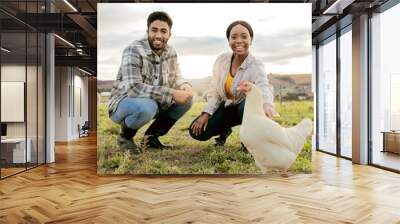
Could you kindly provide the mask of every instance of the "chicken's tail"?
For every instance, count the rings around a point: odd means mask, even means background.
[[[308,136],[312,134],[313,124],[311,120],[307,118],[304,118],[300,123],[293,127],[285,129],[289,138],[292,142],[292,151],[297,154],[301,151]]]

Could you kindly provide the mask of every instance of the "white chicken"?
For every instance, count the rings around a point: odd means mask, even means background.
[[[263,109],[263,99],[262,94],[259,88],[253,84],[247,81],[242,81],[237,89],[246,94],[246,99],[242,123],[240,130],[240,138],[242,142],[253,156],[256,164],[261,170],[265,174],[268,168],[282,170],[282,176],[288,177],[287,170],[296,159],[302,149],[307,137],[312,133],[313,124],[311,120],[307,118],[302,120],[300,123],[293,127],[289,128],[282,127],[277,123],[266,116]]]

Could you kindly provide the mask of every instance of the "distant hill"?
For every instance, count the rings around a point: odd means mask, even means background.
[[[274,87],[274,95],[283,99],[312,98],[311,83],[311,74],[270,74],[268,77],[270,82]],[[187,79],[192,85],[195,92],[196,90],[197,95],[202,96],[207,90],[211,88],[212,80],[211,76],[199,79]],[[110,92],[113,84],[114,80],[98,80],[98,92]]]
[[[114,80],[98,80],[97,82],[97,86],[98,92],[110,92],[113,84]]]
[[[274,86],[274,94],[276,98],[284,100],[310,99],[314,98],[313,97],[311,82],[311,74],[270,74],[269,79],[270,83]]]
[[[311,88],[311,74],[271,74],[267,77],[269,78],[269,82],[273,85],[274,89],[274,95],[277,97],[281,97],[284,99],[290,98],[295,98],[298,96],[303,96],[306,98],[311,98],[313,94]],[[188,80],[192,85],[194,89],[200,96],[211,87],[212,77],[207,77],[202,79],[190,79]]]
[[[281,81],[287,81],[294,84],[299,85],[311,85],[311,74],[288,74],[290,75],[282,74],[271,74],[270,73],[269,78],[272,84],[275,80],[276,82]]]
[[[211,88],[212,84],[212,78],[210,75],[209,77],[198,79],[188,79],[188,82],[191,83],[192,86],[194,90],[195,91],[199,94],[197,95],[201,95],[205,92]]]

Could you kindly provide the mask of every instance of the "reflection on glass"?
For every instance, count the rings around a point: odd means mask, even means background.
[[[26,97],[27,109],[27,140],[28,148],[31,151],[30,156],[31,156],[30,160],[27,164],[28,168],[36,166],[37,164],[38,149],[37,144],[37,77],[38,69],[37,71],[38,55],[37,57],[38,52],[37,45],[38,37],[36,32],[28,32],[27,35],[27,51],[28,55],[27,68],[27,92]]]
[[[319,149],[327,152],[336,153],[336,42],[334,38],[333,40],[323,45],[318,48],[318,56],[319,60],[318,63],[319,67],[318,74],[318,94],[319,92],[318,101],[319,132],[318,134],[319,138],[318,141]]]
[[[37,95],[38,87],[38,44],[39,40],[37,31],[28,29],[27,32],[27,73],[27,114],[27,143],[31,148],[31,161],[27,163],[27,167],[30,168],[37,166],[38,162],[38,137],[37,139],[38,131],[38,93]],[[27,1],[26,12],[31,13],[36,13],[40,12],[41,7],[38,1]],[[39,17],[32,17],[27,19],[34,23],[39,22],[34,20]]]
[[[6,46],[9,52],[2,51],[1,72],[1,115],[1,120],[2,124],[6,125],[6,135],[2,137],[1,144],[2,170],[1,171],[2,177],[8,176],[25,170],[26,161],[30,162],[30,151],[26,149],[26,142],[25,138],[26,132],[25,130],[26,126],[24,115],[24,110],[25,90],[26,82],[25,78],[26,72],[26,37],[25,33],[2,33],[1,38],[2,46]]]
[[[38,134],[37,138],[38,144],[37,142],[38,154],[38,164],[42,164],[45,163],[45,69],[44,71],[45,65],[45,56],[46,58],[45,49],[45,35],[40,33],[39,32],[38,39],[39,37],[38,44],[38,75],[37,79],[38,85],[38,106],[37,104],[38,110]]]
[[[398,54],[400,51],[400,34],[395,28],[400,20],[400,5],[397,5],[382,13],[377,15],[372,18],[372,50],[375,54],[372,54],[372,103],[372,153],[372,163],[393,169],[400,170],[400,155],[392,152],[387,152],[383,144],[383,136],[382,132],[400,129],[400,110],[399,106],[400,82],[400,64],[398,58]],[[400,148],[400,141],[395,141],[394,144],[398,144],[396,148]]]
[[[341,145],[340,149],[341,151],[341,155],[347,157],[352,158],[352,35],[351,30],[340,37],[340,70],[341,68],[340,77],[340,109],[341,131]]]
[[[45,162],[45,60],[46,56],[45,49],[45,35],[39,31],[31,27],[0,12],[1,30],[0,28],[1,39],[0,43],[3,50],[1,50],[1,105],[2,140],[0,146],[0,177],[3,178]],[[0,7],[5,7],[13,10],[16,14],[29,13],[45,13],[45,0],[39,1],[0,1]],[[6,96],[6,100],[2,99]]]

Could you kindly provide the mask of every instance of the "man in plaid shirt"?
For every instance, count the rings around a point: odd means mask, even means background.
[[[117,139],[121,150],[136,154],[142,153],[133,140],[138,129],[155,118],[155,120],[146,131],[142,143],[147,147],[161,149],[172,147],[159,142],[158,137],[166,134],[176,122],[181,117],[189,110],[192,104],[192,89],[190,84],[181,77],[176,51],[171,47],[167,43],[171,35],[172,20],[167,13],[158,11],[150,14],[147,20],[147,38],[135,41],[125,48],[116,81],[114,83],[108,107],[110,119],[121,125],[121,132]]]

